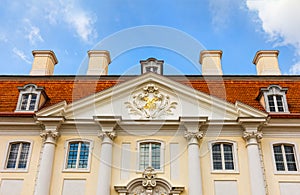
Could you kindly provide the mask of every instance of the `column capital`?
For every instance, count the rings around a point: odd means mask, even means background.
[[[194,132],[185,131],[184,136],[184,138],[186,138],[188,142],[189,146],[191,144],[197,144],[198,146],[198,141],[203,138],[203,133],[202,131]]]
[[[55,144],[56,142],[56,141],[60,135],[59,130],[59,128],[64,121],[65,120],[64,117],[42,117],[40,116],[35,118],[37,124],[41,124],[40,125],[43,129],[40,135],[44,142],[44,143],[48,143]]]
[[[243,136],[244,140],[248,141],[249,140],[255,138],[258,142],[262,139],[263,135],[264,134],[260,131],[244,131]]]
[[[109,138],[112,142],[117,136],[117,135],[116,131],[99,131],[98,136],[101,140],[102,138],[102,141],[105,141],[105,138]]]
[[[50,143],[55,144],[57,139],[59,138],[60,134],[57,130],[45,130],[40,133],[40,137],[43,139],[44,143]]]

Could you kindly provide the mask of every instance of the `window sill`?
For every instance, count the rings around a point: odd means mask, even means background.
[[[0,171],[0,172],[5,173],[27,173],[28,171],[28,169],[3,169],[1,170]]]
[[[239,171],[235,170],[213,170],[212,169],[211,174],[239,174]]]
[[[275,170],[274,175],[300,175],[300,172],[298,171],[276,171]]]
[[[61,171],[64,173],[89,173],[90,171],[90,169],[65,169]]]
[[[155,173],[159,174],[163,174],[164,172],[164,170],[155,170],[154,169]],[[141,174],[144,173],[144,170],[137,170],[136,172],[137,174]]]

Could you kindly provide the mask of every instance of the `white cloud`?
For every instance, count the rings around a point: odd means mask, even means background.
[[[27,56],[26,56],[24,52],[16,48],[12,48],[14,49],[12,50],[15,55],[16,55],[24,61],[29,64],[31,64],[31,62]]]
[[[277,46],[291,45],[296,48],[296,53],[299,57],[300,55],[300,11],[299,13],[300,1],[298,0],[247,0],[247,6],[249,10],[256,12],[259,19],[261,23],[263,31],[268,35],[270,41],[274,42]]]
[[[90,42],[95,38],[97,37],[97,33],[95,28],[94,25],[96,21],[96,19],[95,15],[85,10],[75,1],[69,0],[71,1],[60,1],[58,7],[57,3],[54,3],[50,1],[47,7],[46,13],[46,19],[48,19],[49,23],[54,25],[62,21],[67,24],[68,24],[70,28],[75,30],[75,35],[85,42]]]
[[[300,73],[300,62],[298,62],[295,64],[291,67],[290,66],[289,73],[290,74],[295,75],[299,75]]]
[[[25,30],[27,34],[25,36],[30,42],[33,46],[34,45],[38,42],[44,42],[44,40],[41,35],[40,33],[40,29],[37,27],[31,24],[31,22],[27,19],[25,19],[26,24],[27,22],[27,27],[25,27]]]
[[[211,13],[212,19],[212,25],[216,31],[220,29],[225,28],[230,24],[231,18],[235,10],[238,9],[242,8],[243,1],[237,0],[209,0],[209,9]]]

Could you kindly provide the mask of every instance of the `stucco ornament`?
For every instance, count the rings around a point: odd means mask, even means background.
[[[132,101],[130,102],[125,102],[125,103],[129,109],[129,113],[132,114],[140,115],[142,119],[155,119],[160,117],[164,115],[173,115],[172,110],[176,108],[177,104],[177,102],[171,102],[169,96],[164,94],[160,93],[158,87],[157,87],[153,84],[149,84],[143,88],[141,93],[134,95],[133,94]]]
[[[154,168],[150,167],[147,167],[143,173],[144,180],[142,181],[142,185],[149,190],[156,186],[156,180],[154,180],[158,177],[157,176],[155,172]]]

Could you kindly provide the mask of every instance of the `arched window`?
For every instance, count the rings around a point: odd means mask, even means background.
[[[5,169],[8,170],[26,170],[28,167],[30,151],[31,151],[31,142],[23,141],[14,141],[9,143],[6,160],[5,163]]]
[[[45,95],[44,89],[33,84],[29,84],[22,87],[18,87],[19,91],[20,91],[19,96],[18,103],[16,109],[16,111],[36,111],[46,102],[47,98],[46,93]]]
[[[66,158],[64,168],[65,171],[79,170],[88,171],[90,167],[92,142],[89,140],[68,140],[66,144]]]
[[[163,142],[155,140],[144,140],[138,142],[138,170],[143,171],[148,167],[151,167],[155,169],[156,170],[162,171],[163,167],[163,160],[164,156],[163,151],[164,147]]]
[[[237,161],[236,146],[235,142],[227,141],[213,141],[215,142],[210,142],[210,149],[212,165],[211,164],[212,170],[213,171],[236,171],[238,170],[237,165]]]
[[[296,154],[295,145],[290,143],[277,143],[272,145],[273,152],[276,170],[276,171],[283,172],[293,172],[298,171],[297,155]]]
[[[278,85],[271,85],[267,88],[262,88],[260,93],[259,98],[261,102],[265,108],[267,112],[289,112],[286,97],[287,88],[282,88]]]

